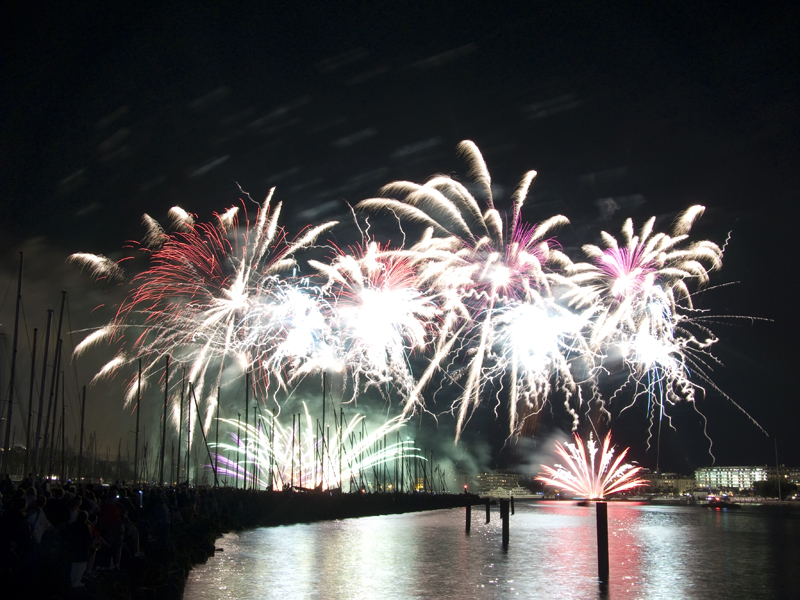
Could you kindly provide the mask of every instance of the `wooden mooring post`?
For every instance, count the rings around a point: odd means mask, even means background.
[[[502,545],[504,549],[507,549],[509,544],[509,500],[505,499],[500,499],[500,513],[502,525]]]
[[[513,506],[513,499],[500,499],[500,514],[502,526],[502,547],[507,550],[509,543],[509,529],[511,509]],[[471,530],[472,510],[471,502],[468,500],[466,505],[465,518],[465,532],[468,536]],[[490,508],[491,500],[487,497],[484,503],[486,524],[490,524],[491,514]]]
[[[608,523],[607,502],[596,502],[597,539],[598,561],[598,574],[599,580],[603,583],[607,583],[609,579],[609,556],[608,533]]]

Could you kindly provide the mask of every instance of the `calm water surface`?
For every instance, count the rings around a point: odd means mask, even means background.
[[[225,550],[191,572],[185,591],[185,599],[357,598],[366,599],[443,598],[664,598],[800,598],[800,509],[783,507],[746,507],[733,511],[717,511],[697,506],[664,507],[629,503],[609,503],[610,584],[604,590],[597,581],[595,507],[578,507],[574,502],[518,502],[510,524],[510,548],[503,552],[498,508],[493,506],[491,523],[486,526],[483,507],[473,507],[471,536],[464,533],[464,509],[458,509],[260,529],[225,536],[216,543]]]

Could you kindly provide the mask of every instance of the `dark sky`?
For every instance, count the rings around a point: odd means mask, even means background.
[[[497,3],[502,9],[486,8],[487,3],[321,3],[277,11],[268,3],[240,4],[234,11],[220,4],[122,8],[111,3],[89,2],[46,10],[25,6],[5,9],[2,21],[2,133],[0,137],[2,324],[6,364],[13,322],[13,281],[18,250],[26,253],[26,326],[43,328],[45,308],[57,308],[61,289],[69,290],[72,331],[102,323],[103,291],[63,260],[77,250],[119,256],[125,240],[141,238],[144,211],[162,221],[175,203],[205,219],[240,198],[237,183],[259,198],[274,184],[284,205],[283,223],[291,233],[324,219],[348,220],[347,204],[373,196],[381,185],[397,179],[420,181],[437,172],[466,175],[454,148],[461,139],[473,139],[484,153],[499,198],[506,198],[527,169],[539,171],[523,216],[533,223],[561,212],[573,222],[558,238],[572,256],[604,228],[615,235],[627,216],[639,224],[654,214],[667,224],[677,212],[699,202],[708,208],[693,234],[726,245],[725,265],[712,282],[737,284],[705,292],[696,300],[713,314],[764,317],[764,323],[722,319],[713,327],[720,338],[715,382],[771,434],[768,438],[730,402],[714,391],[700,401],[718,464],[773,463],[775,437],[784,463],[800,465],[795,367],[798,332],[792,249],[796,232],[798,183],[798,17],[789,3],[637,3],[632,10],[599,3]],[[662,438],[661,466],[686,471],[711,463],[700,417],[676,406],[675,428]],[[633,456],[652,468],[653,452],[646,452],[643,410],[615,415],[614,430]],[[109,445],[133,426],[110,391],[94,406],[91,427],[107,430]],[[92,363],[76,366],[76,386],[92,376]],[[609,217],[600,208],[611,197],[620,209]],[[489,426],[477,424],[471,434],[481,436]]]

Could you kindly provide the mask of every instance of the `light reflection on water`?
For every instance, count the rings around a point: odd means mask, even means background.
[[[185,591],[185,599],[356,598],[366,599],[447,598],[649,598],[787,598],[800,596],[800,510],[777,507],[744,507],[736,511],[714,511],[700,506],[661,506],[609,503],[610,584],[605,590],[597,582],[595,507],[581,507],[571,502],[517,502],[516,514],[511,517],[509,551],[502,551],[499,511],[493,506],[491,524],[485,525],[483,507],[474,508],[471,535],[464,534],[464,509],[458,509],[259,529],[225,536],[216,543],[225,550],[191,572]]]

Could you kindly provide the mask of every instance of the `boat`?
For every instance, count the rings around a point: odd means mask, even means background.
[[[733,502],[726,496],[722,497],[716,496],[709,496],[707,506],[714,509],[719,510],[736,509],[740,508],[740,504]]]
[[[509,496],[518,499],[543,499],[543,493],[533,493],[528,489],[518,485],[509,491]]]
[[[517,500],[536,500],[543,499],[543,493],[534,494],[529,490],[521,486],[517,486],[511,489],[498,487],[481,494],[482,497],[497,498],[510,498],[512,497]]]

